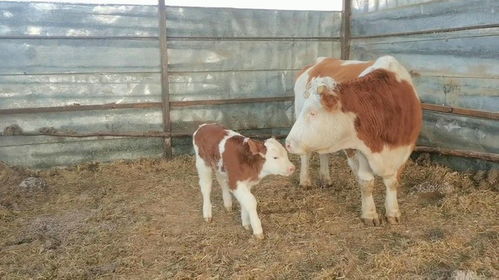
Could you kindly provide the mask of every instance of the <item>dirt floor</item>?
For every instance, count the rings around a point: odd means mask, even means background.
[[[403,221],[401,225],[364,226],[360,220],[360,192],[343,156],[337,155],[332,157],[334,186],[327,188],[313,187],[304,189],[297,186],[297,174],[290,178],[268,176],[254,191],[259,203],[259,213],[266,236],[264,241],[257,240],[241,226],[238,206],[230,213],[223,208],[220,188],[216,184],[211,198],[214,206],[212,223],[204,223],[201,212],[201,195],[198,188],[193,157],[183,156],[170,160],[123,161],[106,164],[88,164],[62,169],[31,171],[0,165],[0,279],[384,279],[499,279],[499,202],[497,170],[470,174],[460,173],[433,164],[423,155],[407,165],[399,195]],[[28,176],[40,177],[47,182],[32,189],[18,186]],[[375,197],[379,213],[383,213],[384,187],[377,181]]]

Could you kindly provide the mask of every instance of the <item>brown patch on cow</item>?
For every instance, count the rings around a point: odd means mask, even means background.
[[[308,72],[309,76],[308,82],[310,82],[312,78],[329,76],[339,83],[355,79],[362,73],[365,69],[374,64],[374,61],[367,61],[362,63],[358,63],[341,65],[346,61],[332,58],[326,58],[316,65]]]
[[[398,82],[395,73],[382,69],[378,69],[362,77],[351,81],[338,84],[335,90],[335,94],[340,97],[341,109],[344,112],[352,112],[356,114],[355,127],[358,138],[362,140],[373,152],[379,152],[383,150],[383,146],[387,145],[392,148],[408,145],[414,145],[419,134],[422,124],[422,113],[421,104],[417,97],[413,87],[408,81],[403,80]],[[327,99],[326,95],[323,95],[321,99]]]
[[[199,156],[208,164],[215,169],[220,159],[219,144],[224,137],[228,135],[228,131],[222,125],[216,124],[208,124],[199,128],[196,132],[194,138],[194,142],[198,149]]]
[[[321,103],[324,108],[328,111],[331,112],[339,109],[340,104],[339,103],[339,97],[334,94],[333,94],[326,90],[325,92],[321,93]]]
[[[315,64],[308,64],[310,65],[306,65],[302,70],[299,70],[301,71],[297,73],[295,77],[295,82],[297,78],[298,80],[298,76],[299,77],[306,71]]]
[[[222,155],[223,166],[228,175],[228,184],[231,189],[236,189],[237,185],[237,181],[253,180],[257,180],[259,174],[262,169],[265,160],[259,153],[266,154],[266,148],[262,142],[250,139],[245,143],[244,141],[245,137],[241,136],[234,136],[226,140],[225,149]],[[250,142],[252,148],[250,149]]]

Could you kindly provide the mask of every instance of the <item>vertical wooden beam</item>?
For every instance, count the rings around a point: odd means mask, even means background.
[[[162,107],[163,127],[163,131],[167,133],[171,133],[170,110],[169,85],[168,76],[168,60],[167,45],[166,22],[166,13],[165,0],[158,0],[159,34],[160,51],[161,71],[161,85]],[[164,153],[165,157],[170,157],[172,154],[172,148],[171,137],[164,137]]]
[[[343,0],[342,20],[340,34],[341,55],[341,59],[346,60],[350,59],[350,52],[351,30],[351,0]]]

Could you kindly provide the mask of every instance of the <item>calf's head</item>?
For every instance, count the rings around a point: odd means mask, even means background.
[[[259,154],[266,159],[265,160],[261,171],[263,175],[271,175],[269,174],[288,176],[292,174],[295,170],[295,166],[290,161],[286,150],[277,140],[273,138],[269,138],[263,143],[251,140],[250,139],[248,143],[250,147],[250,151],[254,154]]]
[[[346,113],[341,110],[342,107],[340,95],[336,90],[336,83],[331,77],[319,77],[310,82],[305,93],[306,98],[303,105],[302,110],[299,114],[289,134],[286,139],[286,147],[289,152],[297,154],[303,154],[311,152],[331,152],[345,148],[344,146],[352,132],[354,121],[356,116],[351,113]]]

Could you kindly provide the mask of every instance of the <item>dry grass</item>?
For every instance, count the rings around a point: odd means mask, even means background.
[[[468,174],[454,172],[441,166],[433,165],[423,158],[408,164],[399,196],[404,223],[396,226],[366,227],[359,220],[360,193],[342,155],[332,157],[334,185],[326,189],[315,187],[304,189],[297,187],[297,174],[291,178],[271,177],[264,180],[254,192],[259,202],[259,211],[266,235],[266,240],[258,241],[240,226],[238,210],[228,213],[224,211],[220,190],[216,185],[213,193],[214,221],[210,224],[203,223],[201,212],[201,199],[192,157],[184,156],[170,160],[144,160],[103,164],[89,164],[63,169],[55,169],[36,172],[0,166],[0,279],[216,279],[483,279],[499,277],[499,255],[497,171]],[[27,193],[15,187],[27,176],[41,176],[49,183],[48,189],[37,193]],[[376,202],[382,214],[384,192],[381,182],[376,183]]]

